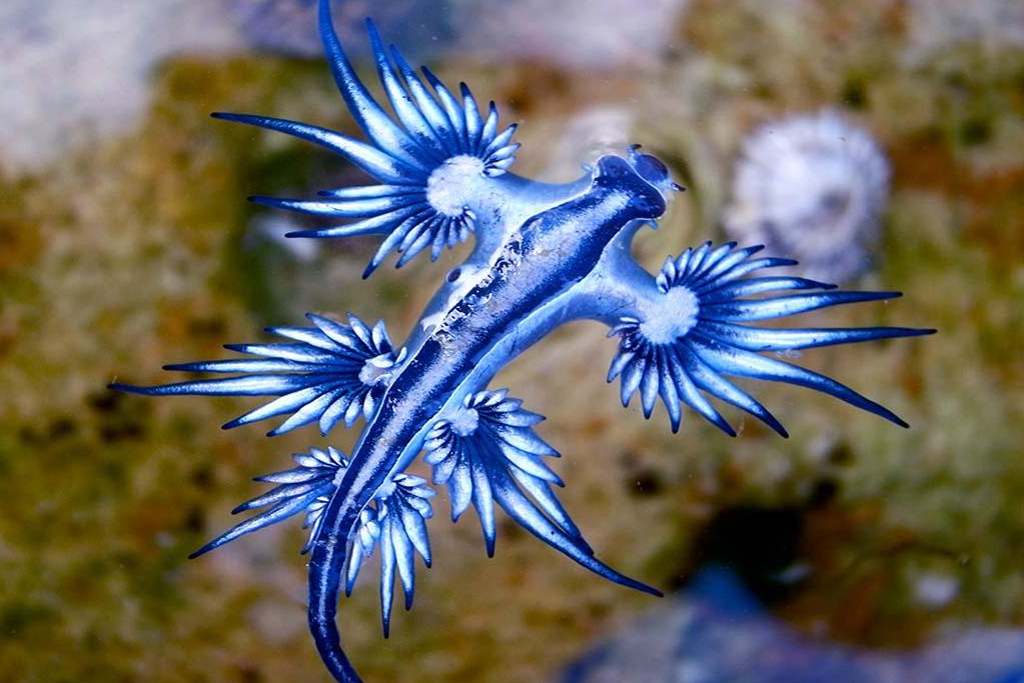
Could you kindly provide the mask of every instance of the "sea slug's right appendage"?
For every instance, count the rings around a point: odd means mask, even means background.
[[[740,324],[784,317],[837,305],[884,300],[901,296],[898,292],[837,291],[833,285],[793,276],[745,277],[758,269],[794,265],[794,260],[770,257],[751,259],[762,247],[737,248],[734,242],[712,249],[710,241],[675,258],[669,257],[655,279],[658,294],[645,310],[621,316],[608,335],[622,337],[607,376],[609,382],[621,376],[621,401],[627,407],[633,394],[639,392],[645,417],[650,417],[659,396],[666,407],[673,431],[679,430],[682,402],[733,437],[737,434],[701,391],[752,414],[785,438],[788,434],[779,421],[759,402],[725,378],[729,375],[793,384],[820,391],[904,427],[908,424],[888,409],[828,377],[759,352],[783,352],[825,346],[931,334],[936,330],[898,327],[836,328],[761,328]],[[770,298],[742,298],[782,290],[816,290],[821,291]]]

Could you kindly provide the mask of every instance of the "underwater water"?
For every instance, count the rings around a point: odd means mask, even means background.
[[[604,376],[618,344],[589,322],[564,327],[503,371],[495,381],[547,419],[536,431],[564,455],[552,466],[568,484],[559,497],[603,562],[673,595],[663,602],[590,576],[500,516],[496,556],[488,559],[472,519],[449,525],[447,502],[435,502],[432,569],[420,572],[415,609],[395,609],[389,640],[382,640],[375,582],[364,579],[339,610],[346,647],[366,681],[815,681],[1013,681],[1024,668],[1024,123],[1024,15],[1014,0],[775,0],[658,0],[637,11],[621,1],[462,0],[379,3],[337,1],[337,26],[362,75],[373,73],[359,19],[372,13],[386,37],[452,84],[464,80],[520,126],[517,174],[560,182],[577,177],[579,164],[634,142],[657,154],[686,188],[654,231],[639,234],[635,254],[651,272],[690,245],[727,240],[730,215],[818,248],[814,277],[841,279],[848,288],[903,291],[903,299],[803,314],[806,326],[902,325],[939,328],[936,336],[803,351],[785,359],[840,379],[909,421],[908,431],[804,388],[738,380],[787,425],[788,440],[729,406],[722,410],[740,434],[732,440],[690,411],[672,435],[662,406],[646,422],[636,402],[626,411]],[[171,382],[160,365],[227,356],[222,343],[258,339],[264,325],[303,324],[305,311],[386,320],[394,338],[405,337],[444,275],[468,253],[468,245],[360,279],[380,239],[288,240],[283,233],[316,223],[244,201],[248,195],[310,196],[316,189],[366,183],[356,167],[301,141],[209,119],[210,111],[252,112],[315,123],[361,137],[336,93],[317,41],[314,2],[165,0],[142,3],[13,0],[0,7],[0,563],[0,682],[328,681],[306,629],[306,536],[292,520],[189,561],[186,556],[231,524],[231,507],[263,490],[251,477],[290,466],[289,454],[331,445],[350,453],[356,433],[337,429],[323,439],[311,427],[268,440],[259,424],[222,432],[218,426],[260,403],[246,398],[145,398],[107,391],[107,382]],[[753,154],[756,136],[787,135],[793,117],[834,119],[820,145],[808,130]],[[745,163],[762,164],[763,189]]]

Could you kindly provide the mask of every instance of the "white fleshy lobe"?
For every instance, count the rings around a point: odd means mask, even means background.
[[[670,344],[680,337],[685,336],[695,325],[699,308],[698,299],[691,290],[683,285],[670,288],[664,295],[657,310],[645,315],[640,323],[640,332],[653,344]]]
[[[382,381],[386,381],[392,372],[396,361],[396,354],[392,351],[388,352],[366,360],[359,373],[359,379],[364,385],[373,386]]]
[[[473,187],[483,178],[484,163],[481,159],[467,155],[459,155],[450,158],[434,170],[428,177],[426,194],[428,203],[440,214],[451,217],[462,216],[467,207],[467,199]]]
[[[470,408],[458,408],[448,419],[449,424],[452,431],[459,436],[465,437],[474,433],[478,427],[479,421],[479,415],[476,409]]]

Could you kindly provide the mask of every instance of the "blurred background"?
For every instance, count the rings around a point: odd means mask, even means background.
[[[604,561],[672,594],[661,602],[600,581],[508,523],[501,525],[496,558],[487,559],[473,519],[452,526],[440,497],[431,529],[436,565],[421,575],[415,610],[395,615],[390,641],[381,639],[376,591],[366,578],[340,609],[346,647],[367,681],[762,683],[768,681],[1024,681],[1024,5],[1017,0],[572,0],[556,3],[539,0],[337,0],[338,28],[363,74],[371,74],[360,18],[373,14],[385,36],[450,83],[466,80],[480,100],[496,99],[505,121],[521,121],[518,174],[567,181],[599,153],[637,141],[667,161],[687,188],[657,231],[642,231],[636,254],[649,267],[705,239],[759,241],[800,257],[806,272],[855,287],[902,290],[903,300],[807,315],[808,326],[892,324],[940,328],[935,337],[809,351],[797,362],[851,384],[911,422],[907,431],[808,390],[758,384],[753,392],[788,426],[788,441],[728,409],[741,434],[732,440],[691,414],[674,436],[662,411],[646,423],[636,405],[624,412],[603,373],[617,346],[594,325],[570,324],[519,360],[496,380],[548,419],[538,431],[566,456],[554,466],[568,483],[562,499]],[[313,4],[302,0],[4,0],[0,13],[0,683],[326,681],[306,628],[304,536],[296,519],[192,561],[186,555],[231,523],[230,507],[262,490],[250,477],[289,466],[288,454],[326,443],[311,427],[271,440],[259,425],[223,432],[218,427],[257,401],[200,397],[151,400],[108,392],[107,382],[170,382],[161,364],[230,356],[220,344],[259,340],[265,324],[298,324],[306,311],[386,319],[396,341],[406,334],[441,279],[466,249],[359,279],[378,240],[298,241],[282,239],[298,219],[245,203],[247,194],[299,195],[362,180],[359,171],[309,144],[208,118],[217,109],[299,119],[356,135],[319,52]],[[328,442],[348,452],[355,434],[336,429]]]

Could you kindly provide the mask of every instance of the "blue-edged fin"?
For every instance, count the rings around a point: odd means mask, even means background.
[[[363,510],[351,537],[344,570],[345,595],[350,595],[363,565],[379,545],[381,553],[381,571],[379,589],[384,637],[388,637],[396,576],[403,590],[405,610],[412,608],[415,586],[415,555],[420,555],[428,569],[432,562],[426,522],[433,514],[430,500],[435,494],[423,478],[400,473],[391,478],[390,483],[382,488],[370,506]]]
[[[385,111],[358,77],[332,25],[329,3],[320,5],[320,33],[337,86],[350,112],[369,140],[362,142],[325,128],[288,120],[243,114],[215,113],[214,117],[281,132],[319,145],[349,160],[381,184],[374,186],[323,191],[318,199],[281,199],[257,196],[250,199],[266,206],[350,222],[288,233],[289,237],[323,238],[375,234],[387,236],[364,273],[365,278],[374,271],[392,251],[400,253],[399,268],[428,247],[431,259],[436,260],[442,251],[468,239],[477,226],[477,217],[470,209],[452,210],[459,202],[449,199],[442,210],[430,203],[427,190],[433,172],[456,156],[480,159],[480,174],[484,179],[503,175],[514,162],[519,145],[512,142],[514,124],[499,133],[497,109],[492,101],[485,120],[469,87],[461,83],[457,96],[426,67],[421,78],[393,45],[387,50],[371,20],[367,20],[367,30],[379,79],[395,117]],[[459,188],[454,186],[446,195],[457,198]]]
[[[293,456],[297,464],[294,468],[257,477],[256,481],[278,484],[272,490],[237,506],[231,513],[235,514],[262,507],[268,508],[237,525],[200,548],[188,557],[195,558],[240,537],[303,512],[307,515],[305,526],[313,527],[309,537],[313,539],[318,531],[319,517],[322,512],[323,501],[335,491],[339,472],[344,472],[349,463],[341,452],[332,447],[325,450],[314,448],[307,454],[297,454]]]
[[[390,368],[404,359],[404,351],[396,353],[381,320],[372,329],[351,314],[346,324],[313,314],[308,314],[312,327],[274,327],[267,331],[291,341],[284,343],[226,345],[226,348],[254,357],[199,362],[164,366],[168,370],[222,374],[241,373],[233,377],[197,380],[145,387],[116,383],[109,386],[117,390],[152,396],[191,394],[231,396],[278,396],[280,397],[225,424],[226,429],[282,415],[290,416],[268,435],[275,436],[315,421],[324,435],[340,421],[348,428],[361,416],[369,418],[374,412]]]
[[[666,407],[673,432],[679,429],[681,417],[680,404],[685,404],[732,437],[737,433],[708,400],[704,393],[749,412],[785,438],[788,434],[779,421],[760,403],[722,376],[731,375],[795,384],[823,392],[906,428],[907,424],[888,409],[832,379],[757,352],[788,352],[824,346],[933,334],[935,330],[900,327],[827,328],[762,328],[741,324],[789,316],[839,305],[889,300],[900,296],[899,292],[839,291],[834,285],[792,276],[746,277],[759,269],[794,265],[795,261],[771,257],[751,258],[763,248],[759,246],[737,249],[734,242],[713,248],[710,242],[666,260],[653,282],[664,297],[662,310],[652,310],[651,306],[620,318],[609,334],[622,336],[609,370],[608,381],[621,377],[621,399],[625,406],[638,391],[645,417],[650,417],[659,396]],[[797,294],[759,298],[742,298],[788,290],[803,290]]]
[[[619,573],[594,558],[593,552],[552,491],[552,486],[561,486],[562,482],[544,461],[544,457],[556,457],[558,453],[536,435],[532,428],[543,417],[521,408],[521,401],[508,398],[505,390],[491,392],[485,391],[468,396],[462,407],[436,421],[425,442],[425,461],[433,467],[434,482],[448,487],[454,521],[472,503],[480,520],[487,552],[493,556],[496,533],[494,507],[495,502],[514,520],[534,535],[588,569],[616,583],[659,596],[658,591]]]

